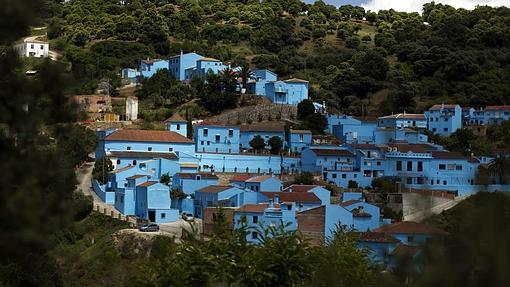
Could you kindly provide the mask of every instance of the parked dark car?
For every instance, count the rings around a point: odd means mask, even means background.
[[[159,225],[154,223],[149,224],[143,225],[138,228],[140,232],[155,232],[159,231]]]

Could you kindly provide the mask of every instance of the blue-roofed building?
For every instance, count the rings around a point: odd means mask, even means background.
[[[346,147],[327,147],[329,148],[312,146],[311,148],[307,148],[301,152],[301,157],[302,171],[315,172],[321,172],[325,169],[337,170],[347,168],[352,169],[355,164],[356,160],[356,155],[351,150]]]
[[[126,178],[128,184],[124,187],[118,187],[115,191],[115,208],[124,215],[136,215],[136,187],[141,184],[148,181],[150,178],[150,176],[142,174],[136,174]]]
[[[427,120],[424,114],[409,114],[404,112],[404,113],[397,114],[379,117],[377,122],[379,127],[402,128],[406,128],[427,129]]]
[[[444,136],[449,136],[457,130],[462,128],[462,109],[459,105],[453,104],[446,105],[441,103],[441,105],[437,104],[438,105],[434,105],[425,112],[425,115],[427,119],[427,126],[428,130],[436,134]]]
[[[296,130],[290,129],[287,142],[288,142],[288,148],[290,152],[295,153],[300,153],[306,148],[310,147],[312,143],[312,133],[308,130]]]
[[[142,77],[149,78],[153,76],[153,75],[157,73],[157,71],[164,69],[169,69],[169,61],[160,59],[149,59],[145,60],[141,60],[140,65],[140,74]]]
[[[172,183],[172,187],[181,189],[185,193],[189,195],[194,194],[196,190],[204,188],[211,185],[218,185],[218,176],[214,174],[210,173],[177,173],[173,176]]]
[[[247,91],[253,94],[266,97],[276,104],[284,104],[297,105],[303,100],[308,98],[308,93],[309,83],[305,80],[294,78],[286,80],[277,80],[277,75],[269,70],[254,70],[251,78],[247,83],[248,86]]]
[[[510,105],[505,105],[501,106],[487,106],[483,111],[483,116],[484,120],[483,124],[488,125],[498,125],[505,121],[506,121],[510,120]]]
[[[226,153],[230,154],[233,153],[239,153],[240,139],[240,128],[234,125],[230,125],[218,122],[203,122],[194,126],[194,135],[196,143],[196,151],[199,152]]]
[[[270,82],[277,81],[277,75],[273,72],[269,70],[265,69],[263,70],[256,70],[252,71],[252,76],[247,82],[248,87],[247,88],[248,92],[256,95],[265,96],[266,94],[266,89],[265,87],[267,82]]]
[[[199,218],[203,218],[204,209],[208,207],[217,207],[221,206],[226,207],[236,207],[242,205],[242,198],[241,194],[245,192],[244,190],[234,186],[228,185],[211,185],[213,186],[208,186],[195,191],[194,212],[195,216]]]

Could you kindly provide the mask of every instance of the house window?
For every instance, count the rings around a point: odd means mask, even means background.
[[[124,196],[122,195],[120,195],[120,202],[123,203],[124,201]]]
[[[412,236],[408,236],[408,238],[407,238],[409,243],[415,242],[414,241],[414,237]]]
[[[148,147],[148,151],[152,151],[152,147]]]
[[[447,181],[443,181],[443,185],[447,185]]]
[[[138,163],[137,162],[136,160],[133,160],[132,163],[134,166]]]
[[[463,170],[462,165],[456,165],[456,170],[462,170],[462,168]]]
[[[40,45],[40,49],[43,50],[44,49],[44,45]]]
[[[412,171],[412,161],[408,161],[407,164],[407,171]]]
[[[34,44],[31,44],[31,49],[34,49]]]
[[[244,215],[242,215],[240,220],[242,223],[246,223],[247,219],[248,218]]]
[[[202,142],[199,144],[204,145],[204,141],[200,141]]]
[[[252,239],[258,239],[258,232],[254,232],[256,231],[252,232]]]
[[[302,142],[304,141],[304,136],[305,135],[301,134],[299,136],[299,141]]]
[[[424,184],[424,178],[422,177],[417,177],[417,184]]]
[[[211,145],[210,144],[210,141],[207,141],[207,146]]]
[[[413,179],[412,177],[407,177],[406,183],[408,184],[412,184],[413,182],[412,183]]]
[[[396,164],[396,169],[397,171],[401,171],[402,169],[402,161],[397,161]]]
[[[253,216],[253,223],[258,223],[258,216]]]
[[[196,180],[201,180],[201,175],[197,175],[196,178]]]
[[[439,170],[445,170],[446,169],[446,165],[444,164],[439,164]]]
[[[220,143],[220,135],[215,135],[215,141],[216,143]]]
[[[346,178],[346,174],[342,174],[342,178],[346,179],[344,178]]]
[[[446,132],[449,130],[446,128],[444,128],[443,131]]]
[[[119,159],[117,159],[116,163],[119,164],[121,163],[121,160]]]
[[[168,149],[170,153],[171,152],[173,151],[173,148],[170,148]]]
[[[131,147],[127,146],[129,147],[126,147],[127,150],[131,150]]]
[[[419,171],[423,171],[423,162],[419,161],[418,160],[417,169]]]
[[[180,130],[180,124],[177,124],[176,126],[176,130]]]
[[[377,162],[376,163],[377,166],[381,166],[381,162],[379,161]]]
[[[166,213],[161,213],[161,218],[163,218],[161,219],[166,218]]]
[[[228,135],[229,137],[233,137],[234,133],[233,129],[229,129],[228,131]]]
[[[332,176],[333,179],[337,178],[337,174],[333,173]]]
[[[434,185],[434,180],[431,180],[430,183],[432,185]]]
[[[203,130],[203,136],[206,137],[208,136],[208,130],[209,129],[205,128]]]

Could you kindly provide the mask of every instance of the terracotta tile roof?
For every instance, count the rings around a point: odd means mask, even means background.
[[[282,202],[298,202],[317,203],[321,203],[321,201],[314,193],[310,192],[260,192],[264,195],[270,199],[274,199],[275,196],[279,196],[279,201]]]
[[[224,122],[214,121],[203,121],[199,123],[196,125],[201,126],[209,126],[226,127],[231,127],[238,128],[238,126],[229,124]]]
[[[238,182],[244,182],[249,179],[253,177],[255,175],[245,174],[235,174],[234,176],[230,178],[230,181],[233,182],[233,181]]]
[[[128,179],[136,179],[144,177],[147,177],[147,175],[143,175],[138,174],[125,178]]]
[[[510,105],[502,105],[500,106],[487,106],[485,109],[485,111],[491,111],[510,110]]]
[[[141,187],[146,187],[151,186],[158,183],[157,181],[149,181],[145,182],[141,184],[137,185]]]
[[[213,193],[218,193],[229,189],[233,187],[229,185],[211,185],[198,190],[195,192]]]
[[[141,130],[117,130],[105,138],[106,141],[121,141],[144,142],[160,142],[183,143],[194,143],[191,140],[177,133],[170,131]]]
[[[391,253],[390,255],[393,256],[410,256],[412,257],[420,250],[419,247],[415,246],[410,246],[403,244],[399,244]]]
[[[290,78],[292,79],[284,80],[284,82],[295,83],[308,83],[308,81],[302,79],[294,78]]]
[[[345,149],[317,149],[313,148],[311,149],[316,155],[323,156],[351,156],[355,155],[350,151]]]
[[[195,179],[197,175],[200,175],[202,179],[218,179],[218,176],[214,174],[210,173],[177,173],[178,176],[182,179]]]
[[[398,144],[389,144],[386,146],[391,147],[396,147],[398,152],[405,153],[410,152],[408,151],[415,153],[427,153],[438,150],[435,146],[427,144],[414,144],[400,143]]]
[[[264,203],[260,204],[250,204],[244,205],[236,209],[236,212],[242,212],[259,213],[263,213],[268,207],[269,209],[269,204],[267,203]],[[277,203],[276,205],[275,203],[274,208],[280,208],[280,207]]]
[[[380,117],[378,118],[381,119],[413,119],[424,120],[426,119],[424,114],[410,114],[404,113],[406,114],[400,113],[398,114],[391,115]]]
[[[114,174],[129,170],[130,169],[134,167],[135,166],[129,165],[127,166],[122,168],[116,169],[112,171],[109,172],[113,174]]]
[[[253,131],[276,132],[283,132],[285,131],[284,126],[280,125],[256,124],[258,125],[241,125],[240,128],[241,131],[247,131],[245,132]]]
[[[111,151],[109,157],[120,158],[160,158],[169,159],[173,160],[178,158],[176,154],[172,152],[165,153],[163,152],[148,152],[128,151]]]
[[[347,207],[352,205],[355,204],[363,202],[359,200],[353,200],[355,199],[351,200],[350,200],[339,203],[339,205],[343,207]]]
[[[187,122],[180,114],[176,112],[177,113],[175,113],[170,117],[164,121],[165,123],[168,122]]]
[[[477,158],[465,156],[462,154],[457,152],[453,152],[441,151],[439,152],[432,152],[432,154],[433,158],[438,159],[450,159],[467,160],[468,162],[477,163],[480,161]]]
[[[321,206],[314,207],[305,209],[305,210],[298,211],[298,214],[304,214],[312,212],[318,210],[316,209],[321,209],[320,213],[321,212],[325,214],[326,205],[325,207],[325,205],[321,205]],[[299,229],[299,226],[298,227]]]
[[[297,184],[293,184],[283,190],[283,192],[307,192],[313,189],[313,188],[320,187],[317,185],[309,185]]]
[[[368,218],[372,217],[372,215],[366,212],[361,208],[354,208],[351,212],[355,218],[356,217]]]
[[[399,243],[400,241],[392,236],[386,233],[374,232],[361,232],[356,234],[360,235],[359,236],[358,241],[367,242],[392,243]]]
[[[357,149],[368,150],[366,149],[375,150],[379,150],[383,147],[373,144],[350,144],[353,148]]]
[[[207,61],[216,62],[220,62],[220,60],[214,58],[208,57],[203,57],[198,60],[199,61]]]
[[[297,134],[311,134],[311,131],[309,130],[297,130],[291,129],[290,131],[291,135],[292,133]]]
[[[387,225],[382,226],[374,230],[374,232],[380,232],[394,234],[400,233],[409,234],[431,234],[444,235],[448,233],[445,231],[425,225],[420,223],[409,221],[404,221],[402,222],[398,222]]]
[[[245,182],[256,183],[260,183],[265,181],[273,177],[272,175],[260,175],[262,176],[258,176],[252,177],[246,180]]]
[[[198,164],[194,163],[180,163],[180,165],[179,163],[180,167],[187,168],[198,168]]]
[[[429,108],[430,111],[435,110],[440,110],[441,108],[448,109],[453,109],[458,105],[454,104],[446,104],[442,105],[440,104],[436,104]]]

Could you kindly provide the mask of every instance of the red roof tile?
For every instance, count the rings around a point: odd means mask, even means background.
[[[374,232],[380,232],[394,234],[398,233],[413,234],[434,234],[443,235],[448,233],[445,231],[425,225],[420,223],[409,221],[404,221],[402,222],[398,222],[391,224],[382,226],[374,230]]]
[[[428,144],[414,144],[401,143],[397,144],[390,144],[386,146],[392,147],[396,147],[398,152],[405,153],[410,152],[408,151],[415,153],[426,153],[438,150],[435,146]]]
[[[149,181],[145,182],[141,184],[137,185],[141,187],[146,187],[151,186],[158,183],[157,181]]]
[[[479,160],[473,157],[468,157],[463,155],[463,154],[456,152],[451,152],[441,151],[439,152],[432,152],[432,154],[433,158],[438,159],[453,159],[466,160],[469,162],[477,163],[480,161]]]
[[[485,111],[495,111],[506,110],[510,110],[510,105],[503,105],[499,106],[487,106],[485,109]]]
[[[141,130],[117,130],[105,138],[106,141],[123,141],[146,142],[160,142],[183,143],[194,143],[191,140],[177,133],[170,131]]]
[[[187,122],[180,114],[176,112],[172,116],[165,120],[165,124],[167,122]]]
[[[453,109],[458,105],[456,104],[446,104],[442,105],[440,104],[436,104],[434,105],[428,109],[431,110],[440,110],[441,108],[448,109]]]
[[[401,113],[397,114],[379,117],[379,119],[411,119],[424,120],[426,119],[424,114],[414,114]]]
[[[244,182],[249,179],[253,177],[255,175],[245,174],[235,174],[234,176],[230,178],[230,181],[233,182]]]
[[[392,243],[396,243],[400,242],[399,240],[390,235],[386,233],[374,232],[361,232],[357,234],[359,235],[359,237],[358,241],[367,242]]]
[[[236,209],[236,212],[245,212],[258,213],[262,213],[266,210],[265,209],[269,208],[269,204],[265,203],[261,203],[263,204],[250,204],[244,205]],[[277,204],[274,205],[275,209],[281,207]]]
[[[171,152],[166,153],[160,152],[149,152],[129,151],[112,151],[109,153],[109,157],[120,158],[163,158],[172,160],[173,159],[177,159],[177,157],[175,153]]]
[[[127,166],[122,168],[116,169],[112,171],[109,172],[113,174],[114,174],[122,172],[130,169],[134,167],[135,166],[129,165]]]
[[[314,193],[308,192],[260,192],[264,195],[270,199],[274,199],[275,196],[279,196],[279,201],[282,202],[300,202],[317,203],[321,203],[321,201]]]
[[[211,126],[228,127],[235,127],[237,128],[239,126],[229,124],[224,122],[212,121],[203,121],[199,123],[196,125],[201,126]]]
[[[413,256],[419,251],[419,247],[415,246],[410,246],[402,244],[399,244],[391,253],[390,255],[393,256]]]
[[[195,179],[197,175],[200,175],[202,179],[218,179],[218,176],[214,174],[210,173],[177,173],[178,176],[182,179]]]
[[[284,132],[285,130],[283,125],[265,124],[257,124],[253,125],[241,125],[240,128],[241,131],[245,131],[262,132]]]
[[[308,81],[302,79],[294,78],[290,78],[292,79],[284,80],[284,82],[297,83],[308,83]]]
[[[309,130],[295,130],[291,129],[290,132],[292,134],[311,134],[311,131]]]
[[[354,204],[355,204],[363,202],[359,200],[355,200],[353,199],[354,200],[350,200],[339,203],[339,205],[343,207],[347,207]]]
[[[272,175],[260,175],[262,176],[257,176],[249,178],[250,179],[245,180],[245,182],[256,183],[260,183],[272,178]]]
[[[147,177],[147,175],[143,175],[138,174],[125,178],[128,179],[136,179],[144,177]]]
[[[283,190],[283,192],[307,192],[316,187],[320,187],[317,185],[309,185],[297,184],[293,184]]]

